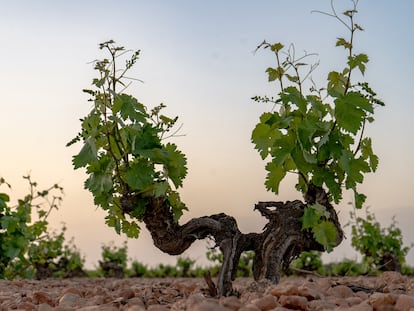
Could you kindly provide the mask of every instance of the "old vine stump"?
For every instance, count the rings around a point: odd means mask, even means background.
[[[319,187],[311,186],[305,197],[306,204],[298,200],[285,202],[260,202],[255,205],[255,210],[259,211],[268,221],[261,233],[241,233],[234,218],[223,213],[193,219],[182,225],[174,221],[172,211],[167,199],[160,197],[156,198],[151,197],[143,217],[144,222],[152,237],[155,246],[164,252],[173,255],[182,254],[196,239],[212,238],[223,254],[223,261],[217,281],[217,295],[226,296],[233,293],[232,282],[235,278],[239,259],[243,251],[254,251],[253,274],[256,281],[265,279],[275,283],[279,282],[281,270],[288,267],[291,261],[303,251],[316,250],[322,251],[324,247],[314,240],[312,233],[308,230],[302,230],[301,218],[307,205],[317,202],[325,207],[330,215],[329,219],[337,229],[337,246],[343,240],[343,233],[335,211],[323,189]],[[124,212],[128,213],[133,205],[134,197],[124,197],[122,201]]]

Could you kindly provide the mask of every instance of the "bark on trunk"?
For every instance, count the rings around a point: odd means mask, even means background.
[[[221,296],[227,296],[233,294],[232,282],[235,278],[239,259],[244,251],[254,251],[253,274],[256,281],[267,279],[274,283],[279,282],[281,270],[287,268],[292,260],[298,256],[302,251],[317,250],[322,251],[324,247],[315,241],[309,230],[302,230],[302,223],[300,219],[307,204],[312,204],[316,202],[326,207],[331,216],[330,219],[337,229],[337,246],[343,240],[343,233],[333,206],[329,202],[327,195],[323,189],[311,185],[305,197],[306,204],[298,200],[285,202],[260,202],[255,205],[255,210],[259,211],[268,221],[262,232],[245,234],[241,233],[234,218],[223,213],[192,219],[185,224],[180,225],[174,221],[171,208],[165,198],[151,198],[150,203],[145,212],[143,220],[152,237],[155,246],[165,253],[176,255],[183,253],[195,240],[209,237],[213,238],[223,255],[223,261],[217,281],[217,293]],[[130,206],[130,201],[124,199],[123,204],[127,210]]]

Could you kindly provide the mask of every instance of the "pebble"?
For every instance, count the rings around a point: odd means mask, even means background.
[[[324,300],[313,300],[308,303],[308,309],[317,311],[320,310],[333,310],[338,307],[337,306],[337,305],[331,302]]]
[[[79,295],[71,293],[65,293],[59,300],[58,304],[60,305],[58,306],[67,306],[71,307],[78,306],[82,305],[83,301],[81,297]]]
[[[120,297],[122,297],[126,299],[130,299],[134,297],[135,297],[135,295],[134,291],[130,288],[125,288],[127,289],[122,289],[120,292]]]
[[[344,285],[339,285],[337,286],[331,287],[331,288],[327,290],[327,295],[342,298],[347,298],[354,297],[354,292],[348,287]]]
[[[278,306],[277,298],[272,295],[266,295],[262,297],[252,300],[251,302],[259,308],[260,310],[265,311],[273,309],[277,306]]]
[[[47,304],[51,306],[54,306],[54,301],[51,296],[47,293],[43,291],[37,291],[33,293],[32,298],[34,303],[37,304]]]
[[[279,300],[280,304],[284,307],[289,309],[302,310],[306,310],[308,302],[306,298],[301,296],[291,295],[293,296],[281,296]]]
[[[235,296],[231,296],[227,297],[223,297],[219,299],[220,304],[229,309],[235,311],[239,310],[243,305],[243,303]]]
[[[370,296],[368,300],[369,304],[376,310],[383,308],[387,305],[393,306],[395,304],[396,300],[396,296],[388,293],[381,293],[377,292],[370,295]]]
[[[414,297],[403,294],[401,295],[399,295],[396,301],[395,308],[395,310],[400,311],[407,311],[414,307]]]

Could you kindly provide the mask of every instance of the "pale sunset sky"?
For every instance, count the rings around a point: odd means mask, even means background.
[[[141,49],[141,57],[131,74],[145,83],[135,82],[127,91],[150,108],[162,102],[167,105],[166,113],[172,116],[178,115],[184,136],[174,141],[187,156],[189,173],[180,192],[189,209],[181,220],[222,212],[235,216],[242,232],[261,231],[265,221],[252,208],[257,201],[272,200],[284,201],[300,198],[300,194],[294,191],[292,178],[283,183],[278,197],[266,191],[264,185],[264,163],[250,141],[250,135],[261,113],[272,107],[251,101],[253,95],[277,95],[277,84],[268,84],[265,69],[274,65],[274,56],[267,51],[253,52],[264,39],[270,42],[294,43],[298,54],[304,50],[317,54],[321,64],[312,76],[321,87],[325,86],[327,73],[331,70],[341,70],[346,60],[345,50],[335,47],[336,37],[349,35],[344,26],[334,19],[311,11],[315,10],[330,11],[330,0],[257,0],[200,1],[182,0],[58,1],[0,0],[0,142],[0,175],[13,185],[11,195],[14,201],[29,189],[21,177],[28,173],[44,187],[57,182],[65,189],[63,204],[50,218],[51,227],[58,229],[63,221],[69,227],[65,238],[73,240],[85,256],[88,267],[94,267],[100,258],[101,244],[113,241],[119,246],[126,238],[105,225],[103,212],[94,207],[92,197],[82,186],[86,176],[83,170],[73,170],[70,158],[80,150],[80,144],[66,149],[65,144],[79,132],[81,119],[91,108],[82,89],[89,88],[95,73],[90,62],[103,56],[98,43],[111,39],[129,49]],[[388,226],[394,214],[402,230],[406,244],[414,242],[414,207],[412,202],[414,135],[414,67],[412,59],[414,52],[414,1],[359,0],[356,22],[366,30],[355,35],[355,52],[368,54],[370,60],[364,77],[387,105],[376,110],[376,121],[367,127],[380,161],[378,172],[366,176],[360,189],[368,196],[367,204],[384,226]],[[162,253],[154,246],[144,225],[139,240],[128,240],[129,257],[146,264],[175,263],[177,258]],[[324,257],[327,261],[358,257],[351,247],[349,238],[332,253]],[[194,244],[184,255],[196,260],[201,265],[205,264],[206,241]],[[351,194],[345,192],[343,201],[337,208],[343,224],[349,221]],[[353,6],[350,0],[335,0],[338,12]],[[414,250],[408,254],[408,263],[414,266]]]

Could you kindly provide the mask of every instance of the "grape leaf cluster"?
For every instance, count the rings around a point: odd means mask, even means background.
[[[350,29],[350,39],[337,38],[336,46],[345,48],[348,55],[345,68],[341,71],[332,71],[328,74],[326,87],[317,88],[310,76],[319,63],[306,64],[306,61],[314,54],[305,54],[297,59],[293,44],[287,48],[281,43],[271,44],[265,41],[257,48],[269,49],[276,57],[277,66],[266,68],[269,82],[279,82],[280,90],[277,97],[259,96],[252,97],[256,102],[273,104],[272,110],[262,114],[252,133],[251,139],[263,160],[268,160],[266,166],[267,174],[265,184],[267,189],[278,194],[281,182],[288,173],[298,174],[296,189],[306,195],[311,184],[325,189],[329,199],[337,204],[341,201],[343,188],[353,190],[356,208],[362,208],[367,196],[357,190],[357,186],[363,182],[364,174],[377,171],[378,157],[373,151],[371,138],[365,136],[365,125],[374,121],[374,108],[385,104],[378,98],[367,82],[353,82],[351,78],[355,73],[364,76],[369,57],[364,53],[354,54],[354,35],[356,31],[361,31],[362,27],[354,22],[354,15],[358,12],[354,9],[344,12],[350,23],[346,23],[334,13],[333,17],[337,18]],[[309,214],[316,215],[313,207],[304,216],[304,228],[313,228],[315,237],[320,232],[318,239],[328,248],[334,239],[331,228],[323,222],[324,227]],[[310,82],[309,92],[305,92],[304,88]],[[314,219],[314,222],[306,223],[307,219]],[[317,226],[325,230],[317,230]]]
[[[354,190],[356,206],[361,207],[367,197],[357,191],[357,185],[363,182],[364,174],[376,171],[378,164],[378,158],[373,151],[371,138],[364,136],[365,124],[374,121],[373,114],[376,105],[383,105],[367,82],[351,83],[351,73],[357,68],[363,76],[368,60],[367,54],[353,54],[352,43],[354,31],[362,29],[353,23],[351,41],[339,38],[336,45],[346,48],[349,54],[347,65],[341,72],[333,71],[328,74],[327,88],[316,89],[313,84],[307,95],[303,90],[303,84],[315,66],[311,67],[305,78],[300,76],[300,69],[306,65],[302,60],[310,55],[295,59],[294,51],[290,48],[286,52],[282,43],[270,44],[264,41],[260,47],[268,48],[276,55],[277,68],[267,68],[269,82],[279,81],[281,89],[277,99],[259,96],[253,98],[256,102],[274,103],[273,111],[263,113],[252,133],[252,141],[263,159],[271,159],[266,166],[268,173],[266,180],[266,187],[277,194],[281,180],[290,172],[298,175],[297,189],[305,194],[310,184],[326,187],[332,200],[337,204],[342,198],[342,187]],[[286,55],[286,59],[281,61],[282,55]]]
[[[185,156],[174,143],[166,142],[169,137],[175,134],[170,132],[176,123],[177,118],[169,118],[161,113],[165,105],[161,104],[150,110],[134,97],[124,93],[129,78],[125,75],[132,67],[139,57],[140,51],[127,51],[123,47],[119,47],[111,40],[101,44],[99,48],[109,52],[110,58],[94,62],[99,77],[93,80],[93,89],[83,90],[91,96],[92,108],[88,115],[81,120],[81,131],[67,146],[82,140],[83,145],[79,153],[73,157],[73,165],[75,169],[86,168],[87,178],[84,185],[93,195],[95,204],[107,211],[106,222],[109,226],[114,227],[118,233],[122,232],[131,237],[138,237],[140,229],[138,224],[142,219],[151,198],[165,198],[170,206],[176,221],[186,208],[176,189],[182,186],[183,180],[187,173]],[[123,68],[118,68],[119,58],[129,53],[133,55],[127,59]],[[132,198],[133,206],[127,211],[121,201],[126,198]],[[118,91],[119,86],[123,88]]]

